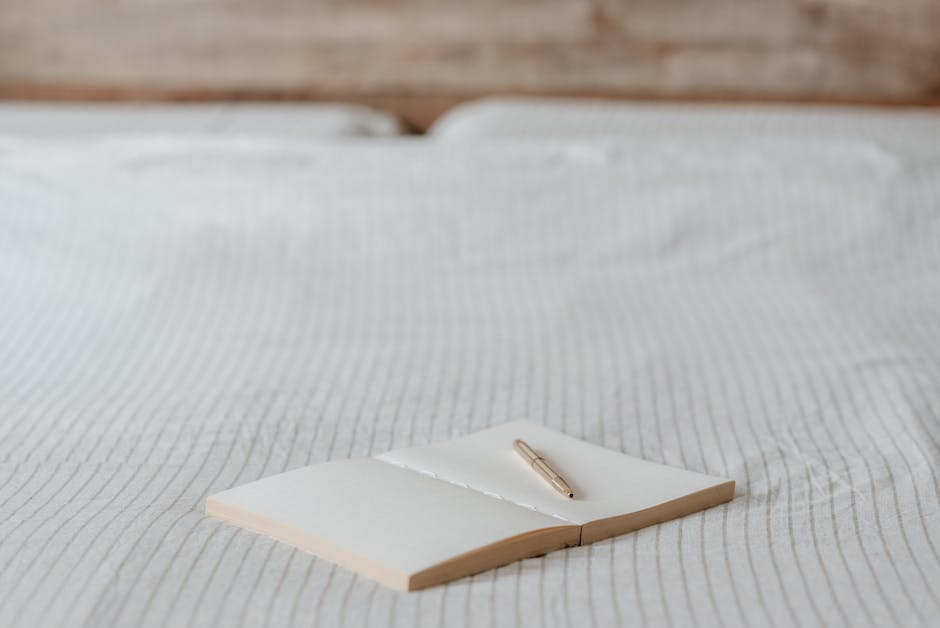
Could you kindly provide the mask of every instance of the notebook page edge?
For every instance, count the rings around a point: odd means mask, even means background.
[[[204,501],[206,514],[243,528],[263,534],[324,558],[398,590],[409,590],[414,576],[474,556],[477,552],[537,531],[572,526],[567,523],[468,491],[371,458],[336,461],[298,468],[213,494]],[[340,501],[334,495],[331,506],[298,515],[296,502],[319,494],[308,489],[322,488],[323,474],[349,479],[355,498],[344,493]],[[436,523],[445,511],[464,513],[460,517],[473,523],[469,530],[449,527],[444,535],[437,534],[444,528]],[[387,551],[392,544],[407,549],[409,560],[395,560],[396,551]],[[403,486],[414,490],[399,492],[389,498],[389,489]],[[451,539],[437,544],[434,538]],[[385,481],[390,477],[398,477],[398,482]],[[496,558],[493,566],[505,563]],[[369,505],[349,503],[358,501]]]
[[[611,517],[590,521],[582,525],[581,544],[585,545],[616,536],[629,533],[649,526],[670,521],[726,503],[733,499],[736,484],[734,480],[728,480],[722,483],[701,490],[645,509]]]
[[[400,571],[390,566],[348,550],[344,547],[330,542],[315,534],[262,515],[252,511],[248,511],[218,499],[214,496],[209,496],[206,500],[205,511],[206,515],[284,543],[374,580],[388,587],[401,591],[407,591],[411,575]]]

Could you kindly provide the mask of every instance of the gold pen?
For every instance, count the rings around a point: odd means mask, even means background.
[[[560,493],[570,498],[574,499],[574,493],[564,479],[550,467],[543,457],[538,454],[521,439],[516,439],[513,444],[515,450],[526,462],[554,488]]]

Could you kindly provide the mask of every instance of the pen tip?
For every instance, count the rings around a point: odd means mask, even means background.
[[[568,493],[568,497],[572,499],[574,498],[574,494],[570,492]]]

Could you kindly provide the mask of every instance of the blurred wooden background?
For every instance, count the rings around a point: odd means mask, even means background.
[[[657,98],[849,102],[891,104],[935,104],[940,102],[940,0],[0,0],[0,98],[30,98],[179,100],[224,99],[336,99],[362,102],[400,111],[420,128],[455,101],[495,93]]]

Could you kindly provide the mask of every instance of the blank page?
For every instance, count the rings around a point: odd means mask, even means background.
[[[480,547],[535,530],[566,525],[559,520],[444,482],[373,459],[353,459],[310,466],[269,477],[213,495],[207,502],[207,513],[287,542],[399,588],[406,588],[398,576],[412,574]]]
[[[481,492],[496,495],[506,500],[579,524],[640,511],[714,487],[730,484],[730,480],[658,464],[595,445],[521,419],[436,445],[396,450],[380,455],[379,459],[434,475],[441,479],[463,483]],[[517,437],[524,440],[567,480],[575,494],[575,500],[560,495],[513,450],[513,442]]]

